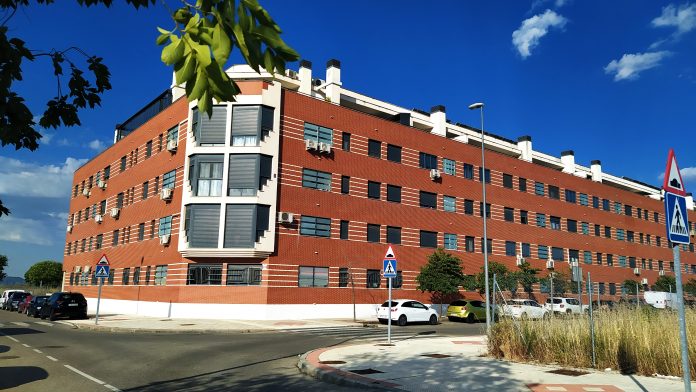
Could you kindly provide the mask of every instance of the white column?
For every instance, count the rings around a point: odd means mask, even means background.
[[[332,59],[327,62],[326,79],[327,86],[326,87],[326,96],[330,101],[330,102],[338,105],[340,104],[341,88],[341,83],[340,60]]]
[[[592,160],[591,165],[592,181],[598,182],[602,182],[602,172],[601,161],[599,160]]]
[[[562,172],[567,173],[573,174],[575,171],[575,164],[574,153],[571,149],[566,151],[561,152],[561,160],[563,167]]]
[[[299,93],[310,95],[312,87],[312,62],[305,60],[301,60],[299,69],[298,76],[300,82]]]
[[[431,108],[430,120],[433,124],[433,128],[430,132],[434,134],[445,137],[446,135],[446,110],[444,105],[438,105]]]
[[[532,151],[533,153],[532,144],[532,140],[531,136],[522,136],[518,138],[517,145],[521,152],[520,159],[530,162],[532,161]]]

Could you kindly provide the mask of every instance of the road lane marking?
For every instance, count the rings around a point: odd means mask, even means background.
[[[47,358],[55,362],[56,362],[58,361],[59,360],[51,356],[46,356]]]
[[[105,384],[106,383],[102,381],[83,372],[71,366],[66,364],[65,367],[78,374],[92,381],[101,385]]]
[[[31,346],[26,344],[22,343],[23,346],[27,348],[31,348]]]
[[[115,392],[119,392],[121,391],[117,388],[108,384],[105,384],[104,386],[109,389]]]
[[[34,349],[33,351],[38,352],[36,353],[42,354],[43,352],[42,351],[38,349]]]
[[[11,336],[6,335],[4,335],[8,338],[14,341],[15,342],[20,343],[18,342],[20,341],[15,338]]]
[[[3,323],[0,323],[0,328],[5,326],[4,325]]]
[[[35,321],[34,323],[46,326],[52,327],[53,325],[52,323],[44,321]]]
[[[28,327],[29,325],[28,323],[24,322],[12,322],[12,324],[24,327]]]

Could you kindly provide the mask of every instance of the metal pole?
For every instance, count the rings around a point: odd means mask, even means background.
[[[98,278],[100,279],[100,283],[98,287],[98,299],[97,303],[95,321],[95,325],[98,325],[99,317],[99,312],[101,295],[102,287],[104,282],[104,278]]]
[[[486,331],[488,336],[490,336],[491,322],[490,308],[488,305],[490,301],[489,274],[487,236],[487,215],[488,211],[486,193],[486,180],[485,157],[485,142],[484,121],[483,106],[480,107],[481,127],[481,151],[482,161],[481,172],[482,188],[483,210],[483,236],[484,266],[485,282],[486,308]]]
[[[637,307],[640,312],[640,304],[639,287],[637,282],[636,284],[636,291]]]
[[[391,331],[392,319],[391,315],[392,303],[392,279],[390,276],[388,279],[388,304],[389,302],[388,313],[388,344],[391,344]]]
[[[591,291],[592,293],[591,286],[591,276],[589,271],[587,275],[588,277],[588,292],[590,295],[589,307],[590,323],[591,340],[592,348],[592,362],[593,368],[596,368],[595,339],[594,327],[593,314],[593,308],[591,302]]]
[[[550,279],[551,285],[550,290],[552,291],[550,292],[551,296],[550,301],[551,317],[554,317],[554,273],[552,270],[549,275],[550,275]]]
[[[494,315],[495,315],[496,303],[496,286],[498,286],[497,281],[496,275],[494,272],[493,277],[493,294],[492,301],[493,315]],[[491,321],[494,325],[495,322],[495,318],[493,317]]]
[[[691,392],[691,380],[689,359],[688,352],[688,345],[686,331],[685,314],[682,282],[680,262],[680,252],[679,245],[673,243],[673,253],[676,272],[676,285],[677,303],[679,323],[679,331],[681,343],[681,355],[685,392]]]

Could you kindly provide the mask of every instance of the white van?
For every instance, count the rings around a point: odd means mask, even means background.
[[[25,290],[18,289],[15,289],[11,290],[6,290],[2,293],[2,297],[0,297],[0,308],[5,309],[5,306],[10,295],[11,294],[15,292],[25,292]]]

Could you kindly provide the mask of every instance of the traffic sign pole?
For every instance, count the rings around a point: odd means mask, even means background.
[[[95,321],[95,325],[98,325],[99,315],[99,311],[101,295],[102,287],[104,282],[104,278],[100,278],[100,283],[98,289],[98,299],[97,303]]]
[[[391,331],[392,319],[391,315],[392,303],[392,279],[390,276],[388,279],[388,299],[389,303],[388,320],[388,344],[391,344]]]
[[[676,280],[677,302],[679,324],[679,328],[681,352],[681,356],[683,371],[683,377],[685,392],[691,392],[691,380],[686,329],[684,304],[681,272],[680,259],[680,250],[678,244],[673,244],[673,250],[674,262],[676,270],[675,276]]]

